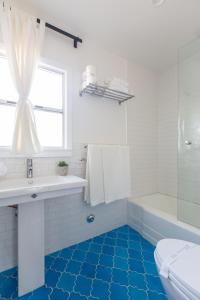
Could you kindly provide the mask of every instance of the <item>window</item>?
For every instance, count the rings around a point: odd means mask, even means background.
[[[57,151],[66,149],[69,145],[68,144],[67,127],[68,123],[67,116],[67,108],[65,96],[66,82],[66,75],[64,71],[56,69],[57,68],[46,66],[40,66],[36,72],[35,80],[32,87],[29,97],[30,101],[32,102],[35,116],[37,130],[40,142],[44,150],[49,151],[55,150]],[[12,137],[14,128],[15,112],[16,104],[18,100],[18,96],[11,79],[9,71],[8,62],[5,57],[0,56],[0,149],[5,148],[10,148],[12,141]]]

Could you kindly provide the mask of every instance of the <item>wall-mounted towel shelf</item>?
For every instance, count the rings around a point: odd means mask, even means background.
[[[104,86],[96,84],[90,84],[80,91],[80,96],[82,96],[86,94],[92,95],[100,97],[117,101],[120,104],[134,97],[134,95],[133,95],[116,90],[108,88],[107,86]]]

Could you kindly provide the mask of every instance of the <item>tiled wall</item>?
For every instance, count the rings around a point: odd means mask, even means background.
[[[161,74],[159,82],[158,113],[159,120],[158,125],[158,186],[159,184],[158,190],[160,193],[165,194],[176,197],[177,195],[177,165],[178,125],[178,87],[177,89],[178,81],[177,68],[175,67]]]
[[[96,208],[92,208],[84,203],[82,198],[82,194],[78,194],[56,199],[52,199],[45,202],[45,241],[46,253],[49,253],[89,238],[125,224],[126,224],[126,200],[121,200],[109,205],[101,205]],[[17,263],[17,218],[15,215],[15,209],[4,207],[6,208],[0,208],[0,271],[7,269],[16,265]],[[74,148],[72,157],[66,160],[69,162],[69,173],[78,176],[84,177],[85,171],[85,162],[81,162],[81,158],[86,158],[86,151],[84,148],[84,144],[77,144],[72,148]],[[56,164],[59,158],[39,158],[33,160],[34,174],[35,176],[56,175]],[[21,178],[25,176],[26,165],[24,159],[5,159],[8,169],[7,178]],[[96,218],[94,223],[90,224],[86,223],[86,217],[91,213],[95,214]]]
[[[128,124],[127,128],[128,142],[131,147],[131,160],[132,182],[132,193],[134,198],[145,195],[156,193],[158,188],[157,181],[157,159],[158,155],[157,146],[158,141],[157,138],[157,93],[158,85],[157,76],[151,72],[135,65],[130,65],[129,72],[129,81],[134,88],[135,98],[133,101],[128,102],[127,110]]]

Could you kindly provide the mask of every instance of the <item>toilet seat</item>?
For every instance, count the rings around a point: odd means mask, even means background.
[[[162,264],[176,253],[180,253],[172,263],[168,267],[168,280],[174,288],[182,293],[188,297],[188,299],[195,300],[200,300],[200,246],[193,243],[188,242],[180,240],[170,239],[164,239],[166,240],[161,240],[158,244],[156,248],[155,255],[156,262],[159,270],[160,271]],[[182,249],[187,249],[183,251]]]

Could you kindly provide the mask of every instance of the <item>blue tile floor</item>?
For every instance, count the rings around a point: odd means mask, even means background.
[[[45,286],[25,296],[18,298],[21,300],[167,300],[157,272],[153,254],[154,248],[151,244],[144,239],[135,231],[128,226],[124,226],[84,242],[49,255],[45,257],[46,277],[46,282]],[[17,269],[11,269],[0,274],[0,300],[11,300],[17,299]]]

